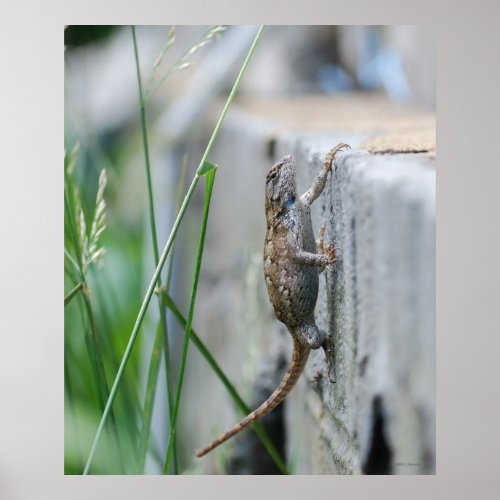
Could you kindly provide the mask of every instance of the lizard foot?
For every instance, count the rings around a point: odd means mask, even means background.
[[[325,161],[324,165],[324,169],[327,171],[331,171],[332,165],[333,165],[333,161],[337,153],[342,150],[351,149],[349,145],[344,143],[340,143],[331,150],[328,154]]]
[[[324,240],[324,236],[326,228],[326,220],[324,220],[320,228],[319,233],[319,238],[316,243],[318,253],[326,256],[328,261],[325,267],[330,268],[330,266],[334,264],[337,260],[335,248],[331,245],[325,245]],[[324,267],[319,270],[320,275],[324,271]]]
[[[326,245],[324,248],[324,254],[329,258],[330,262],[330,264],[334,264],[337,260],[336,252],[334,247],[331,245]]]

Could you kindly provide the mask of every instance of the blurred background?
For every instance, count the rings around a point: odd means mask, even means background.
[[[67,26],[65,30],[65,360],[65,474],[81,474],[105,403],[155,267],[133,37],[129,26]],[[435,37],[432,29],[424,26],[268,26],[264,32],[227,117],[234,119],[246,102],[281,102],[298,98],[344,99],[352,95],[377,95],[395,105],[435,112]],[[180,193],[185,193],[256,32],[255,26],[137,26],[136,31],[145,106],[158,244],[161,253],[174,221]],[[264,220],[261,192],[248,205],[245,197],[253,198],[253,182],[244,180],[253,175],[258,186],[269,164],[238,174],[240,152],[236,140],[230,153],[216,149],[209,160],[219,164],[193,326],[248,403],[252,401],[251,377],[273,320],[262,285],[261,256]],[[164,357],[154,355],[165,348],[156,341],[161,323],[157,300],[154,296],[128,364],[92,468],[92,473],[162,473],[169,433],[169,409]],[[191,345],[186,371],[186,380],[179,419],[176,450],[177,473],[202,473],[207,471],[191,454],[238,416],[234,412],[218,422],[217,411],[199,397],[201,391],[217,405],[230,404],[210,371],[200,371],[205,361]],[[171,295],[186,317],[203,203],[203,189],[195,193],[162,276],[163,283],[170,282]],[[171,382],[175,388],[179,369],[184,331],[168,313]],[[222,450],[211,464],[210,473],[227,473],[231,458]],[[233,215],[241,209],[256,221],[236,230]],[[218,201],[233,192],[234,214]],[[236,357],[226,354],[243,342],[249,351]],[[308,120],[307,106],[299,120]],[[248,332],[256,336],[247,343]]]

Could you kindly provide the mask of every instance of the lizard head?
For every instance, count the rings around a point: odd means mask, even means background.
[[[296,171],[294,159],[291,155],[287,155],[272,166],[268,173],[266,178],[265,197],[266,212],[270,214],[276,215],[295,202],[297,195],[296,190],[295,171]]]

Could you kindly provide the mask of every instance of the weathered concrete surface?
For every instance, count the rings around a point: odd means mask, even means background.
[[[369,112],[365,122],[354,97],[351,123],[334,118],[334,105],[329,122],[326,102],[320,112],[297,110],[298,121],[292,120],[294,103],[274,116],[271,109],[253,111],[247,105],[236,106],[227,117],[212,159],[220,165],[212,206],[195,325],[237,387],[251,400],[251,383],[258,375],[258,360],[274,352],[290,353],[289,335],[273,317],[264,287],[260,260],[265,230],[263,191],[265,175],[271,164],[283,154],[293,154],[297,162],[299,192],[305,190],[320,167],[328,150],[340,141],[350,143],[353,150],[340,156],[322,197],[313,206],[313,222],[316,232],[324,218],[327,222],[327,240],[335,246],[340,259],[333,270],[321,275],[317,314],[318,325],[336,339],[336,385],[331,385],[323,375],[324,352],[314,352],[301,380],[285,404],[287,458],[298,474],[340,474],[363,473],[426,474],[435,472],[435,164],[428,138],[433,136],[432,117],[422,117],[360,99]],[[238,419],[224,390],[199,356],[193,352],[192,370],[187,390],[198,393],[196,407],[205,409],[203,420],[187,411],[186,424],[198,430],[190,435],[196,448]],[[407,123],[407,130],[419,128],[431,154],[372,154],[359,148],[377,134],[401,131]],[[205,472],[222,472],[216,453],[204,462]],[[348,104],[342,103],[340,115],[351,117]],[[377,122],[374,116],[376,110],[386,109]]]
[[[316,387],[318,392],[303,388],[291,396],[306,402],[312,416],[316,442],[324,442],[319,452],[310,447],[314,440],[304,443],[303,468],[312,473],[433,473],[435,468],[435,188],[435,174],[431,160],[422,155],[374,156],[361,152],[343,155],[338,162],[321,210],[314,212],[316,227],[326,218],[330,237],[341,258],[334,271],[326,274],[318,303],[318,322],[334,336],[336,344],[336,385],[323,379]],[[304,181],[320,168],[325,146],[301,143],[304,159],[308,172],[302,171]],[[316,353],[317,364],[308,365],[310,379],[323,360],[321,353]],[[289,419],[293,423],[295,414],[290,408]]]

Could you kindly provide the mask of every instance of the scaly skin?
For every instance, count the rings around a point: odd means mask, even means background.
[[[350,147],[345,144],[339,144],[328,153],[323,169],[316,176],[310,189],[299,198],[297,196],[294,159],[290,156],[286,156],[271,168],[266,178],[265,201],[267,228],[264,249],[264,272],[269,296],[277,319],[286,325],[293,339],[293,353],[292,358],[282,382],[265,402],[236,425],[205,448],[196,453],[196,457],[201,457],[254,423],[271,411],[282,402],[294,386],[303,371],[311,350],[323,347],[328,355],[331,351],[332,346],[325,333],[316,326],[314,312],[318,294],[319,272],[336,261],[334,249],[328,245],[324,245],[322,239],[324,228],[320,232],[321,238],[318,246],[324,253],[317,254],[311,219],[310,206],[322,193],[336,153]]]

